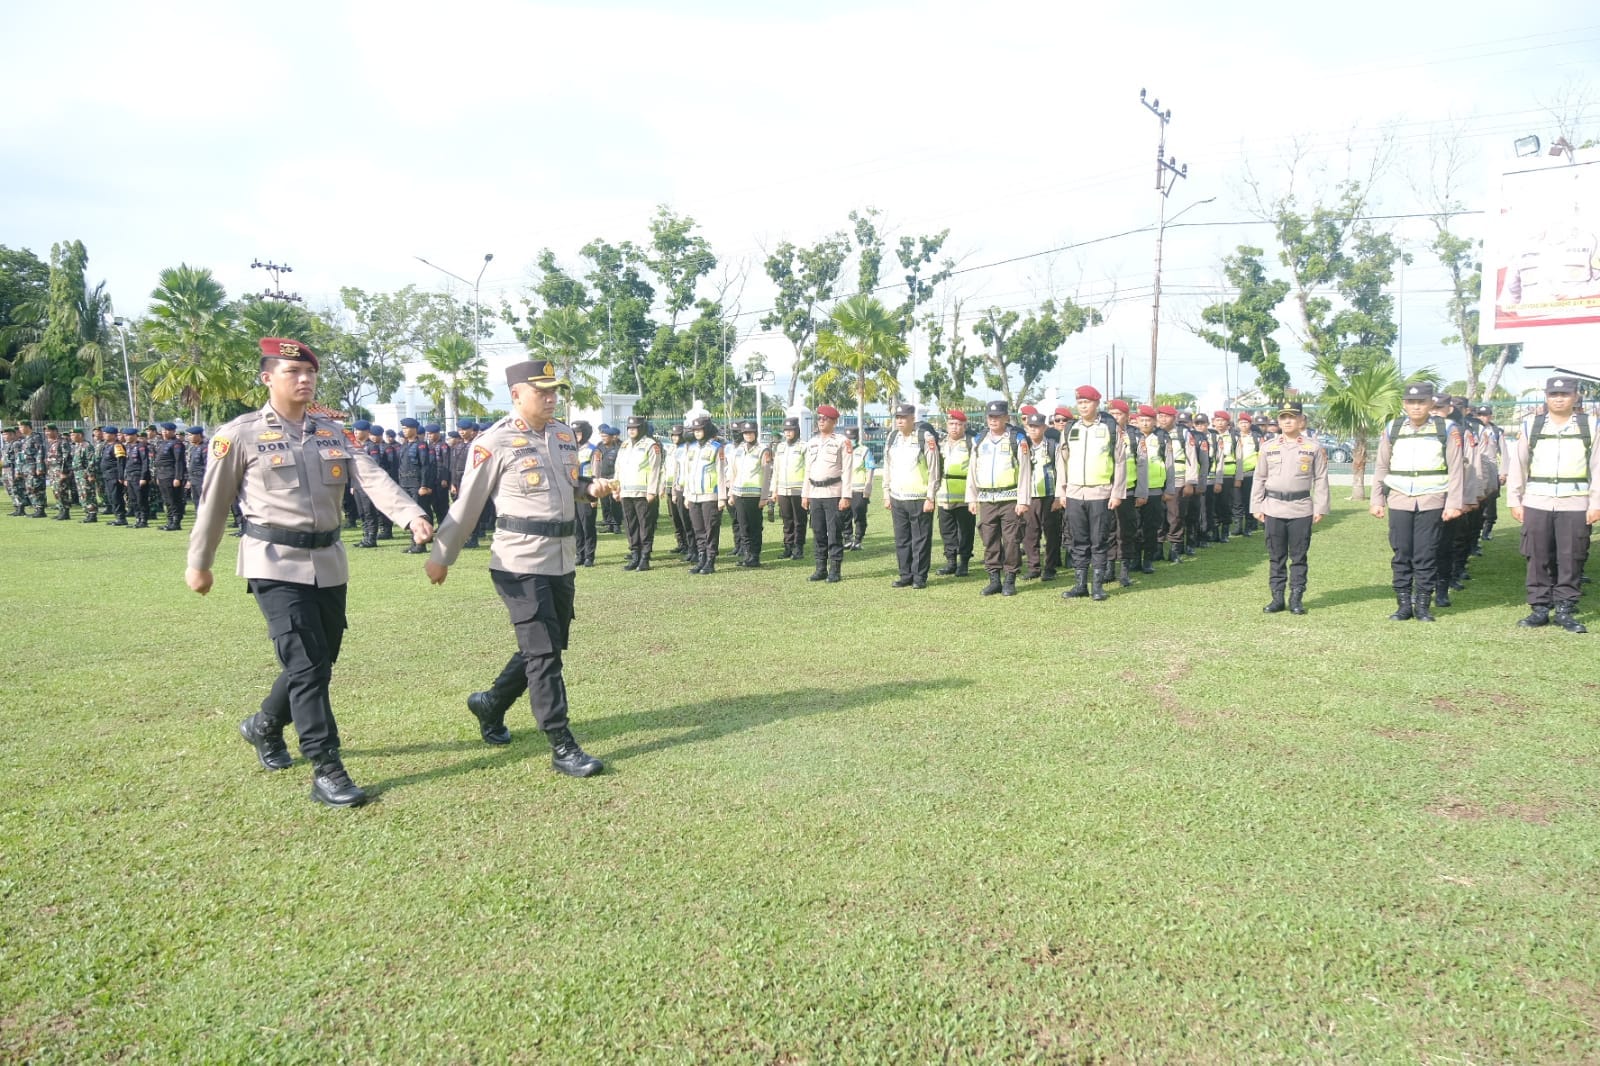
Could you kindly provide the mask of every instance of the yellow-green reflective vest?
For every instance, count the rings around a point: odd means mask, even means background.
[[[730,477],[732,494],[739,496],[759,496],[762,488],[763,466],[762,460],[767,448],[759,443],[751,446],[739,445],[733,449]]]
[[[1168,438],[1158,430],[1143,436],[1147,462],[1147,486],[1152,492],[1166,488],[1167,480],[1166,445]]]
[[[959,440],[947,439],[942,448],[942,482],[937,495],[937,503],[943,507],[964,506],[971,454],[971,442],[965,437]]]
[[[650,486],[651,477],[655,469],[658,444],[653,438],[641,436],[637,441],[627,441],[620,447],[617,458],[616,471],[622,492],[644,493]]]
[[[788,492],[803,492],[805,463],[805,443],[798,440],[794,443],[780,442],[775,449],[774,468],[774,492],[779,495]]]
[[[1037,499],[1052,499],[1055,495],[1057,443],[1046,437],[1036,444],[1030,444],[1031,452],[1031,461],[1030,466],[1033,496]]]
[[[1172,473],[1175,481],[1182,482],[1187,480],[1187,446],[1188,442],[1186,432],[1179,427],[1175,426],[1169,434],[1173,447],[1173,456]]]
[[[1242,469],[1245,474],[1253,474],[1258,465],[1259,455],[1259,441],[1254,432],[1240,432],[1239,437],[1240,453],[1242,464]]]
[[[720,441],[704,441],[689,445],[686,452],[684,492],[693,495],[715,495],[720,489],[720,466],[719,456],[722,446]]]
[[[1563,427],[1555,428],[1549,425],[1545,416],[1535,417],[1525,431],[1530,443],[1529,476],[1525,494],[1554,497],[1587,495],[1590,489],[1589,474],[1591,441],[1583,413],[1574,413]]]
[[[589,478],[593,476],[593,460],[598,448],[592,443],[584,443],[579,446],[580,461],[579,466],[579,478]]]
[[[1231,431],[1219,433],[1219,446],[1221,450],[1221,468],[1222,476],[1226,478],[1235,477],[1238,469],[1237,464],[1240,438]]]
[[[885,447],[885,453],[889,477],[889,487],[895,495],[903,497],[926,496],[929,485],[929,472],[925,454],[925,439],[919,430],[908,437],[901,435],[897,430],[891,432]]]
[[[868,446],[863,443],[853,444],[852,459],[852,479],[853,491],[859,491],[866,483],[866,473],[869,450]]]
[[[1391,452],[1390,467],[1384,483],[1392,490],[1410,496],[1422,496],[1447,492],[1448,484],[1447,448],[1448,428],[1444,418],[1431,417],[1421,427],[1414,426],[1408,419],[1400,418],[1390,430]]]
[[[1087,426],[1080,420],[1075,420],[1068,429],[1065,442],[1068,449],[1065,478],[1068,485],[1090,487],[1114,484],[1114,439],[1112,432],[1113,422],[1109,427],[1105,419],[1098,419]]]
[[[1126,426],[1122,431],[1127,440],[1127,452],[1125,460],[1125,482],[1128,487],[1128,492],[1132,493],[1137,482],[1137,471],[1138,445],[1134,442],[1141,437],[1136,428]]]
[[[970,473],[977,490],[987,492],[1003,492],[1017,489],[1019,482],[1018,448],[1014,437],[1008,428],[998,440],[986,433],[977,445],[975,467]]]

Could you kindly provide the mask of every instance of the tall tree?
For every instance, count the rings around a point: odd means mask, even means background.
[[[992,308],[973,326],[973,331],[985,344],[985,380],[988,387],[1002,391],[1012,408],[1036,398],[1040,382],[1056,365],[1059,349],[1068,337],[1102,321],[1100,312],[1064,298],[1059,307],[1053,299],[1045,300],[1036,312],[1031,310],[1025,319],[1016,312]]]
[[[821,334],[818,342],[819,354],[829,368],[817,379],[819,387],[826,388],[829,377],[844,377],[854,383],[859,425],[864,433],[866,425],[865,406],[869,399],[893,395],[899,390],[895,370],[905,355],[906,345],[899,333],[897,317],[874,297],[858,294],[847,298],[834,308],[827,328]]]
[[[65,417],[80,401],[74,399],[74,392],[81,394],[87,384],[78,385],[78,379],[104,372],[104,314],[110,307],[103,285],[88,291],[85,278],[88,256],[81,240],[53,244],[45,288],[34,299],[10,308],[20,323],[8,330],[7,339],[15,343],[15,353],[9,364],[8,392],[12,401],[35,418]]]
[[[602,364],[611,370],[611,385],[619,391],[644,392],[643,365],[646,341],[655,337],[655,324],[650,316],[656,290],[645,280],[642,270],[648,267],[648,256],[629,240],[615,245],[598,238],[581,248],[581,255],[589,261],[590,269],[585,278],[597,294],[590,314],[594,335],[600,346]]]
[[[424,359],[424,352],[448,335],[473,336],[476,327],[484,337],[493,331],[492,315],[475,325],[473,308],[444,293],[421,292],[410,284],[392,293],[369,293],[354,287],[341,288],[341,298],[353,321],[351,332],[359,342],[350,353],[363,361],[349,370],[364,375],[380,403],[388,403],[403,381],[405,363]]]
[[[797,358],[790,378],[787,403],[793,407],[801,377],[812,370],[815,359],[815,339],[818,327],[817,309],[831,300],[850,246],[846,235],[841,232],[828,236],[810,248],[800,248],[787,241],[780,244],[765,260],[765,271],[777,288],[772,311],[761,319],[762,329],[779,328],[794,346]]]
[[[472,413],[482,413],[482,401],[491,397],[486,364],[470,339],[456,333],[442,338],[424,352],[424,356],[432,371],[418,375],[417,386],[428,396],[435,407],[442,407],[447,425],[454,427],[464,403],[472,409]]]
[[[1268,281],[1262,259],[1265,250],[1241,244],[1235,254],[1224,258],[1223,267],[1227,286],[1237,294],[1232,301],[1222,301],[1203,308],[1201,321],[1218,329],[1196,328],[1193,332],[1208,344],[1236,356],[1240,361],[1254,366],[1259,386],[1274,403],[1282,402],[1290,384],[1290,375],[1280,359],[1280,346],[1273,336],[1280,324],[1273,312],[1288,294],[1290,285],[1282,280]]]
[[[225,291],[209,269],[182,265],[161,271],[158,287],[153,291],[144,337],[159,354],[157,359],[144,368],[143,376],[151,386],[151,396],[158,402],[176,401],[188,409],[194,421],[200,422],[204,405],[216,405],[246,395],[254,381],[245,337],[240,333]]]
[[[884,250],[884,237],[879,228],[880,211],[873,206],[860,211],[852,210],[848,217],[853,226],[853,232],[857,254],[857,293],[863,295],[872,294],[880,285]]]
[[[661,204],[649,226],[651,235],[649,268],[659,281],[665,310],[669,317],[669,328],[676,332],[679,315],[695,305],[697,283],[716,266],[717,260],[705,238],[694,232],[696,224],[693,218],[675,215],[666,204]]]
[[[913,383],[921,395],[942,409],[957,405],[966,406],[982,356],[969,356],[967,348],[967,335],[960,329],[964,301],[956,299],[950,302],[949,325],[947,329],[943,315],[928,314],[924,319],[924,327],[928,335],[929,370]]]

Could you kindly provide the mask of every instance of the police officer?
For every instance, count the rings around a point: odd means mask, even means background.
[[[204,596],[213,586],[212,564],[230,506],[237,498],[244,517],[236,567],[262,611],[282,669],[258,712],[241,722],[240,731],[266,770],[281,770],[291,765],[282,730],[293,721],[302,753],[313,763],[312,799],[337,808],[361,804],[367,795],[352,781],[340,758],[338,730],[329,700],[329,683],[346,627],[347,558],[340,542],[342,493],[353,476],[378,505],[411,528],[415,540],[425,542],[433,532],[421,509],[363,453],[351,451],[337,424],[309,413],[319,367],[317,356],[306,344],[284,338],[263,338],[259,378],[269,391],[267,404],[218,428],[212,440],[207,475],[188,549],[187,585]]]
[[[850,520],[846,525],[844,546],[845,550],[859,550],[863,545],[869,515],[871,487],[876,466],[870,448],[862,443],[859,429],[851,428],[845,435],[851,446],[852,465],[851,469]]]
[[[1435,561],[1435,605],[1451,607],[1449,592],[1465,588],[1469,522],[1467,516],[1477,504],[1481,490],[1481,465],[1475,438],[1466,425],[1463,416],[1465,398],[1436,393],[1433,400],[1433,415],[1448,422],[1459,431],[1462,443],[1463,488],[1461,514],[1442,523]]]
[[[1106,405],[1125,447],[1126,457],[1123,461],[1128,501],[1110,514],[1111,550],[1108,556],[1108,578],[1110,562],[1117,562],[1118,582],[1121,587],[1130,587],[1133,583],[1129,572],[1141,566],[1138,555],[1141,533],[1141,513],[1148,505],[1146,457],[1141,446],[1141,435],[1131,421],[1130,406],[1126,400],[1115,398]]]
[[[151,495],[149,447],[141,432],[134,427],[130,427],[124,431],[126,454],[124,477],[129,503],[129,509],[135,519],[133,528],[148,528],[149,500]]]
[[[581,500],[596,501],[615,491],[616,483],[582,476],[575,430],[554,418],[561,391],[568,387],[548,361],[514,363],[506,372],[512,400],[512,412],[476,437],[461,493],[438,530],[425,570],[432,583],[441,584],[489,498],[497,501],[496,531],[491,544],[490,577],[510,616],[518,647],[488,690],[470,694],[466,705],[478,720],[483,739],[490,744],[509,744],[512,736],[503,721],[507,710],[526,691],[535,720],[552,747],[552,769],[573,777],[589,777],[602,771],[602,761],[585,753],[571,732],[562,660],[574,614],[577,554],[575,505]]]
[[[1410,384],[1402,395],[1403,416],[1386,426],[1379,443],[1370,513],[1380,519],[1388,515],[1392,578],[1398,609],[1388,617],[1398,621],[1413,619],[1432,623],[1431,598],[1435,590],[1436,562],[1443,523],[1461,515],[1464,484],[1461,432],[1444,418],[1433,416],[1433,388],[1425,384]]]
[[[1240,440],[1229,413],[1223,410],[1214,413],[1211,424],[1215,445],[1213,456],[1213,470],[1216,475],[1210,500],[1213,542],[1228,543],[1234,519],[1240,455]]]
[[[626,422],[627,440],[620,445],[615,462],[624,528],[628,539],[629,558],[622,568],[628,571],[648,572],[659,513],[659,499],[666,462],[660,442],[650,434],[647,419],[634,414]]]
[[[1478,407],[1476,412],[1483,429],[1483,444],[1486,472],[1489,476],[1482,505],[1479,539],[1483,543],[1492,540],[1492,530],[1498,518],[1498,502],[1507,479],[1504,466],[1506,443],[1504,432],[1494,421],[1494,413],[1491,407],[1484,405]],[[1472,554],[1481,556],[1481,547],[1474,545]]]
[[[208,449],[203,427],[198,425],[191,425],[186,428],[189,439],[186,445],[186,460],[184,476],[184,489],[189,498],[197,507],[203,490],[207,461]]]
[[[1211,497],[1217,490],[1214,456],[1216,435],[1211,430],[1208,417],[1202,411],[1191,412],[1188,428],[1194,442],[1197,462],[1197,490],[1195,504],[1190,516],[1190,525],[1186,533],[1186,555],[1194,558],[1196,548],[1205,549],[1214,541],[1210,519]]]
[[[596,473],[601,478],[610,480],[616,478],[616,463],[621,444],[617,428],[603,423],[599,428],[600,437],[596,453]],[[606,533],[614,534],[624,532],[624,519],[619,498],[615,495],[610,495],[600,501],[600,509]]]
[[[71,432],[72,453],[69,463],[77,494],[85,510],[85,517],[81,520],[84,525],[98,522],[98,494],[96,480],[98,464],[98,449],[96,444],[86,439],[82,427],[74,427]],[[93,434],[97,439],[100,431],[96,429]]]
[[[967,437],[967,415],[958,408],[946,412],[946,438],[940,445],[941,475],[936,496],[940,534],[945,563],[936,573],[942,576],[967,576],[975,539],[976,520],[967,503],[967,482],[971,464],[972,443]]]
[[[784,550],[783,558],[800,560],[804,558],[807,524],[807,516],[801,502],[804,489],[806,444],[800,440],[800,420],[796,417],[786,417],[782,425],[781,438],[774,450],[772,491],[782,525]]]
[[[1297,401],[1286,402],[1278,412],[1281,433],[1258,450],[1259,458],[1252,481],[1251,511],[1264,523],[1269,556],[1269,587],[1272,598],[1263,611],[1270,614],[1287,610],[1296,616],[1306,613],[1303,601],[1307,578],[1307,555],[1314,525],[1331,511],[1331,492],[1325,450],[1317,439],[1304,435],[1303,405]],[[1284,597],[1286,585],[1289,593],[1287,606]]]
[[[594,567],[597,547],[597,506],[595,501],[587,499],[578,499],[575,505],[577,528],[577,566]],[[594,476],[596,456],[598,449],[593,440],[593,426],[585,420],[576,420],[571,427],[576,437],[580,477],[591,480]]]
[[[52,423],[45,426],[44,453],[46,482],[55,494],[57,506],[53,520],[65,521],[70,519],[71,479],[70,461],[71,457],[71,445],[68,439],[61,435],[58,426]]]
[[[758,440],[758,425],[753,421],[744,421],[739,425],[741,440],[730,449],[728,468],[729,478],[728,497],[734,516],[736,531],[736,549],[742,546],[743,550],[738,560],[739,567],[759,568],[762,548],[762,504],[770,491],[774,459],[771,447]]]
[[[150,444],[150,476],[166,514],[166,524],[160,528],[164,531],[179,531],[181,527],[181,497],[183,476],[187,466],[183,442],[178,439],[176,423],[162,422],[159,427],[161,435]]]
[[[809,511],[814,547],[815,570],[808,580],[840,582],[844,548],[851,515],[854,464],[852,444],[845,436],[836,432],[839,413],[835,406],[823,404],[816,409],[817,431],[807,443],[805,457],[805,486],[802,495],[802,507]]]
[[[899,574],[892,587],[922,589],[926,587],[931,560],[932,523],[941,476],[940,453],[931,427],[918,427],[913,404],[901,404],[895,410],[895,426],[885,442],[884,481],[885,508],[890,511]]]
[[[1586,627],[1575,618],[1593,523],[1600,522],[1600,449],[1595,448],[1593,419],[1576,407],[1576,384],[1571,377],[1557,376],[1546,380],[1544,413],[1524,418],[1520,435],[1506,454],[1506,498],[1513,515],[1523,525],[1522,544],[1527,563],[1526,588],[1530,613],[1517,624],[1536,628],[1552,622],[1571,633],[1586,633]]]
[[[442,437],[442,426],[437,423],[427,423],[422,427],[423,441],[431,456],[432,479],[429,483],[430,490],[423,504],[431,523],[437,525],[449,508],[449,459],[447,446]]]
[[[1258,468],[1261,432],[1255,424],[1255,417],[1248,411],[1240,413],[1237,419],[1238,459],[1234,508],[1235,531],[1238,535],[1248,537],[1253,535],[1256,520],[1251,504],[1255,472]]]
[[[696,417],[692,425],[693,440],[685,447],[681,479],[684,503],[694,536],[691,575],[713,574],[720,544],[721,512],[727,497],[728,466],[724,442],[718,438],[717,429],[709,414]]]
[[[1036,411],[1025,418],[1025,428],[1029,443],[1032,486],[1027,512],[1023,515],[1022,549],[1029,566],[1026,579],[1055,580],[1062,546],[1063,503],[1056,493],[1056,461],[1059,439],[1051,440],[1047,435],[1046,416]]]
[[[127,497],[124,476],[126,449],[121,440],[121,430],[116,426],[103,427],[102,442],[98,453],[99,477],[107,498],[107,512],[116,519],[108,524],[115,526],[127,526]]]
[[[401,419],[403,438],[397,449],[397,475],[395,480],[425,514],[430,511],[434,484],[437,478],[433,452],[421,435],[422,425],[416,418]],[[405,548],[405,553],[423,553],[428,551],[421,543],[414,541]]]
[[[1157,429],[1166,433],[1171,443],[1170,460],[1170,495],[1165,495],[1166,526],[1164,537],[1168,547],[1167,560],[1176,565],[1194,553],[1186,545],[1186,534],[1191,525],[1199,491],[1199,463],[1194,438],[1188,426],[1179,421],[1179,413],[1174,405],[1157,406]]]
[[[1009,424],[1009,404],[1004,400],[993,400],[985,408],[987,431],[973,446],[967,482],[967,499],[970,511],[977,517],[977,529],[985,548],[984,563],[990,581],[979,594],[1013,596],[1021,557],[1021,517],[1026,513],[1033,483],[1030,462],[1030,447],[1025,437],[1019,440]]]
[[[1127,481],[1128,440],[1113,419],[1099,412],[1101,394],[1093,385],[1081,385],[1075,392],[1078,417],[1068,426],[1058,452],[1058,491],[1064,502],[1075,584],[1061,595],[1068,599],[1090,595],[1099,602],[1108,598],[1103,586],[1108,574],[1110,545],[1115,512],[1129,492]]]
[[[1156,408],[1141,404],[1137,410],[1137,426],[1139,430],[1138,464],[1144,471],[1147,494],[1145,506],[1135,508],[1139,518],[1137,551],[1140,571],[1145,574],[1155,573],[1154,562],[1161,558],[1160,539],[1176,512],[1178,486],[1173,474],[1173,447],[1170,435],[1159,426]]]

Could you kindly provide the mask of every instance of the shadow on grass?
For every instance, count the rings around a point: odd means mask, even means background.
[[[596,719],[575,721],[575,730],[587,749],[605,759],[609,770],[627,760],[688,744],[702,743],[778,722],[857,709],[888,699],[925,698],[930,691],[965,688],[974,683],[968,678],[950,677],[915,682],[899,681],[848,688],[808,687],[729,700],[694,702],[607,715]],[[428,742],[383,748],[345,750],[348,756],[379,756],[424,753],[450,753],[479,749],[478,756],[370,784],[366,790],[374,799],[392,789],[548,756],[550,748],[541,734],[525,720],[508,748],[489,748],[473,741]],[[634,732],[667,730],[681,727],[683,732],[605,751],[605,743]]]

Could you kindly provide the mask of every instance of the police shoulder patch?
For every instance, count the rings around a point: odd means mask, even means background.
[[[231,447],[231,442],[229,438],[219,436],[212,439],[211,451],[213,458],[221,459],[227,455]]]
[[[472,460],[472,465],[474,469],[490,458],[492,454],[490,450],[480,445],[475,444],[473,447]]]

